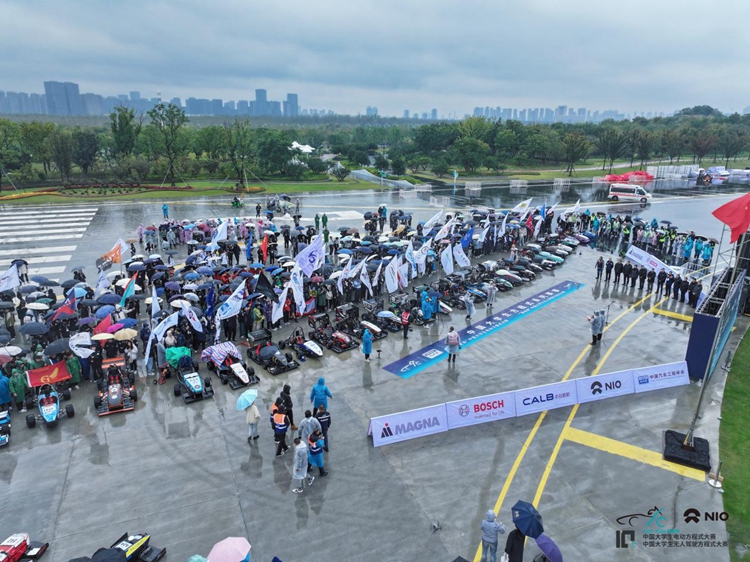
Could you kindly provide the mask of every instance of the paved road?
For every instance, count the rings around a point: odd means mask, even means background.
[[[653,312],[657,308],[689,315],[691,311],[673,300],[663,304],[639,291],[594,284],[593,263],[600,253],[586,248],[556,271],[500,297],[498,310],[569,278],[587,286],[463,351],[455,369],[441,363],[405,381],[380,367],[444,336],[449,324],[463,326],[463,315],[455,313],[449,321],[414,330],[408,341],[390,336],[377,345],[384,359],[366,365],[358,351],[307,361],[301,369],[276,377],[261,372],[260,405],[264,413],[285,382],[291,384],[297,417],[307,405],[308,390],[321,373],[333,391],[331,449],[326,461],[330,474],[300,495],[291,494],[291,455],[275,460],[270,428],[261,423],[262,438],[248,447],[243,413],[234,411],[235,392],[219,385],[213,401],[187,405],[150,379],[140,381],[137,411],[100,419],[94,414],[92,385],[84,385],[72,399],[78,414],[52,431],[15,424],[10,447],[0,453],[0,535],[24,530],[51,543],[49,562],[89,555],[127,530],[153,532],[155,543],[169,547],[168,560],[184,560],[195,552],[205,556],[213,543],[229,535],[245,534],[253,545],[254,560],[269,561],[275,554],[286,562],[306,560],[452,560],[458,555],[471,559],[479,543],[479,524],[487,509],[499,504],[500,520],[510,523],[509,507],[518,499],[537,499],[547,530],[570,560],[673,560],[673,549],[644,546],[615,549],[616,517],[659,507],[680,533],[715,533],[720,540],[727,539],[723,524],[703,523],[687,530],[678,518],[687,506],[722,511],[721,496],[693,477],[640,462],[649,452],[660,452],[662,430],[687,428],[699,390],[695,385],[581,407],[573,418],[569,409],[469,428],[374,450],[365,432],[372,416],[463,398],[558,381],[569,372],[572,378],[683,359],[690,323]],[[3,220],[23,222],[28,230],[0,230],[0,260],[11,259],[18,252],[53,260],[30,264],[52,278],[66,279],[75,265],[89,265],[121,236],[127,237],[140,222],[159,221],[160,205],[116,205],[0,210]],[[436,211],[428,203],[372,193],[304,198],[304,212],[361,212],[385,196],[390,208],[410,208],[420,220]],[[725,199],[657,201],[645,212],[709,235],[720,233],[719,225],[707,212]],[[714,379],[698,434],[710,438],[716,455],[718,406],[723,382],[721,374]],[[231,211],[224,200],[175,204],[170,211],[179,218],[226,215]],[[611,322],[601,348],[589,349],[586,313],[608,306]],[[727,548],[691,548],[679,558],[726,562]],[[630,456],[603,451],[594,435],[630,445]],[[344,224],[355,220],[353,215],[332,216]],[[525,560],[531,559],[536,549],[530,542]],[[442,530],[432,533],[431,523],[440,522]]]

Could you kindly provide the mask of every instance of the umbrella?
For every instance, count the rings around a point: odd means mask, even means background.
[[[4,301],[0,301],[0,310],[11,310],[14,308],[14,304],[11,302]]]
[[[179,300],[175,300],[170,303],[173,307],[178,308],[183,308],[183,306],[190,306],[190,304],[187,300],[177,299]],[[228,298],[229,295],[224,295]]]
[[[536,539],[543,533],[542,517],[532,504],[519,500],[512,508],[512,520],[521,533]]]
[[[86,317],[78,320],[77,325],[80,326],[96,323],[97,320],[93,317]]]
[[[106,293],[99,296],[96,300],[98,304],[109,305],[117,304],[121,302],[121,297],[113,293]]]
[[[90,307],[94,306],[98,306],[99,304],[96,300],[92,299],[81,299],[80,304]]]
[[[251,549],[249,542],[243,537],[228,537],[213,546],[208,556],[209,562],[242,562],[248,555]]]
[[[141,263],[132,263],[127,267],[127,271],[132,273],[133,272],[139,272],[144,271],[146,270],[146,266]]]
[[[33,336],[46,334],[50,330],[45,324],[38,322],[28,322],[19,327],[19,332],[25,335]]]
[[[69,295],[74,294],[76,298],[80,298],[87,294],[86,290],[80,287],[72,287],[66,294],[68,297]]]
[[[70,279],[61,283],[61,287],[66,290],[70,289],[79,283],[79,281],[75,279]]]
[[[379,311],[377,314],[378,317],[383,318],[387,318],[398,319],[398,317],[391,311]]]
[[[236,410],[241,411],[246,409],[253,404],[256,399],[258,395],[258,389],[249,389],[242,393],[238,398],[236,404]]]
[[[132,340],[139,334],[136,330],[129,328],[125,328],[118,331],[114,334],[114,339],[120,341]]]
[[[98,319],[104,319],[115,311],[115,307],[111,305],[103,306],[96,311],[95,316]]]
[[[172,281],[165,283],[164,287],[167,289],[174,291],[180,291],[181,289],[180,285],[176,282],[175,281]]]
[[[247,264],[247,267],[251,269],[256,269],[263,268],[264,266],[264,264],[258,263],[249,263],[251,264]]]
[[[63,338],[54,341],[47,345],[44,351],[44,355],[49,357],[60,354],[66,352],[70,350],[68,338]]]
[[[39,287],[35,285],[25,285],[20,288],[20,292],[23,294],[29,294],[34,292],[38,290]]]
[[[270,359],[273,356],[279,351],[277,346],[273,345],[269,345],[271,346],[266,346],[260,349],[259,354],[258,352],[259,359],[264,360]]]
[[[121,323],[117,322],[117,323],[113,324],[106,329],[106,332],[110,333],[114,333],[118,331],[124,327]]]
[[[99,333],[101,334],[96,334],[92,336],[91,335],[91,340],[97,341],[101,341],[114,339],[114,335],[109,333]]]
[[[191,293],[187,293],[182,296],[189,301],[194,302],[199,302],[200,298],[197,294]]]
[[[16,346],[6,346],[1,348],[0,349],[0,355],[3,356],[13,357],[24,353],[24,349],[20,347]]]
[[[563,562],[563,557],[559,548],[551,538],[542,533],[536,539],[536,544],[550,562]]]
[[[40,311],[44,311],[49,310],[49,306],[45,304],[37,302],[33,302],[26,305],[29,310]]]
[[[8,333],[8,335],[4,334],[0,334],[0,345],[4,345],[10,342],[12,338]]]
[[[213,275],[213,270],[210,268],[206,266],[201,266],[196,269],[196,272],[202,275],[206,275],[210,276]]]
[[[199,279],[200,279],[201,275],[197,273],[192,271],[187,273],[183,276],[185,280],[193,281]]]

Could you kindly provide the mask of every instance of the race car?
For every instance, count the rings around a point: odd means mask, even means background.
[[[208,367],[209,371],[214,371],[224,385],[228,384],[234,390],[252,384],[258,384],[260,381],[252,367],[248,368],[235,344],[231,342],[224,342],[205,349],[201,355],[201,361],[208,361]]]
[[[58,420],[63,417],[72,418],[75,414],[74,408],[72,404],[67,404],[64,409],[61,409],[60,398],[58,393],[52,385],[45,384],[40,387],[37,402],[40,415],[30,414],[26,415],[26,423],[28,428],[35,428],[37,420],[44,422],[46,428],[54,428],[57,424]],[[66,389],[63,393],[63,399],[70,400],[70,391]]]
[[[94,398],[94,404],[99,417],[116,413],[132,411],[137,400],[137,392],[131,380],[127,375],[123,375],[121,369],[115,366],[112,366],[108,369],[106,378],[102,378],[98,383],[98,393]]]
[[[265,368],[271,375],[276,375],[293,370],[299,367],[299,363],[295,360],[290,352],[282,353],[277,346],[269,342],[264,346],[258,345],[247,350],[247,356]]]
[[[32,542],[27,533],[16,533],[3,541],[0,545],[0,562],[17,562],[20,560],[35,560],[39,558],[44,554],[48,547],[48,543]]]
[[[11,433],[11,424],[10,413],[6,411],[0,413],[0,447],[3,446],[8,445]]]
[[[149,545],[151,536],[148,534],[142,533],[131,535],[125,532],[110,548],[124,552],[126,562],[134,562],[138,561],[145,562],[158,562],[166,553],[166,548],[161,548]]]
[[[173,391],[175,396],[182,396],[186,403],[190,403],[204,399],[213,398],[214,392],[211,383],[211,379],[207,376],[204,380],[198,373],[193,370],[192,360],[188,357],[184,357],[179,360],[176,372],[176,378],[178,382],[174,385]]]
[[[313,330],[310,336],[313,340],[325,347],[337,353],[341,353],[356,348],[359,344],[352,338],[348,335],[331,327],[327,313],[319,313],[309,317],[308,321],[310,326]]]
[[[315,342],[306,338],[304,331],[301,327],[297,327],[290,336],[285,340],[278,341],[278,347],[282,350],[287,346],[296,352],[298,359],[303,360],[307,357],[321,358],[323,355],[323,349]]]

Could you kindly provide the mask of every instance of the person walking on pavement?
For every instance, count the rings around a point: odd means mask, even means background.
[[[323,405],[320,405],[315,412],[315,417],[320,424],[321,430],[324,440],[324,451],[329,452],[329,443],[328,432],[331,425],[331,416],[330,414]]]
[[[481,522],[480,527],[482,534],[482,551],[481,562],[496,562],[496,556],[498,544],[498,535],[505,533],[505,528],[503,524],[496,521],[496,513],[492,510],[488,510],[486,514],[486,518]]]
[[[309,436],[316,430],[323,431],[320,422],[312,414],[311,410],[305,410],[305,417],[299,425],[297,436],[306,443]]]
[[[325,377],[319,377],[318,381],[312,388],[310,395],[310,401],[312,402],[314,409],[318,409],[322,404],[327,410],[328,404],[328,398],[332,399],[332,395],[325,383]]]
[[[246,421],[248,425],[248,439],[247,437],[248,444],[251,444],[253,440],[258,439],[259,436],[258,431],[258,425],[260,417],[260,413],[256,405],[252,404],[245,410],[246,414]]]
[[[372,352],[372,345],[373,337],[371,332],[366,328],[363,334],[362,339],[362,352],[364,355],[366,363],[371,363],[370,356]]]
[[[457,355],[460,349],[461,340],[459,334],[455,330],[453,326],[451,326],[447,335],[446,340],[447,351],[449,355],[448,359],[449,367],[451,362],[455,365]]]
[[[298,437],[294,439],[295,451],[293,469],[293,479],[298,481],[299,485],[295,488],[292,489],[292,492],[298,494],[303,492],[304,481],[307,479],[308,485],[312,485],[314,478],[312,475],[308,476],[308,446]]]
[[[169,219],[169,215],[168,211],[169,209],[167,204],[165,202],[162,206],[163,215],[163,219]]]
[[[283,456],[289,448],[286,442],[286,434],[290,424],[287,416],[283,409],[283,403],[273,415],[272,413],[272,421],[274,428],[275,436],[278,440],[278,443],[276,453],[276,457]]]
[[[323,477],[328,474],[324,467],[323,450],[324,440],[320,431],[316,430],[308,438],[308,462],[310,466],[318,467],[320,476]]]
[[[295,431],[299,428],[294,424],[293,403],[290,392],[291,392],[290,384],[285,384],[281,393],[280,394],[284,406],[285,412],[290,422],[292,431]]]

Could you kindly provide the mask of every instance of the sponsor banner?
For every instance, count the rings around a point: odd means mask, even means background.
[[[617,372],[575,379],[577,390],[578,403],[585,403],[634,393],[634,382],[632,370],[626,370]]]
[[[515,400],[517,416],[520,416],[563,407],[575,405],[577,401],[576,384],[575,380],[570,380],[562,382],[519,390],[515,391]]]
[[[675,270],[647,252],[633,245],[631,245],[626,254],[625,258],[638,265],[642,265],[657,272],[658,273],[662,268],[667,273],[676,271]]]
[[[497,312],[486,318],[458,331],[461,341],[462,350],[506,327],[557,300],[579,289],[584,285],[570,281],[564,281],[546,290],[531,296],[506,309]],[[440,340],[385,366],[385,370],[402,378],[409,378],[448,357],[447,356],[445,338]]]
[[[689,380],[687,364],[685,361],[678,362],[636,369],[632,371],[634,384],[636,393],[639,393],[689,384]]]
[[[449,429],[495,421],[516,416],[514,393],[513,391],[449,402],[445,404]]]
[[[444,404],[383,416],[371,419],[369,433],[372,434],[374,447],[376,447],[447,431],[448,427],[445,404]]]

